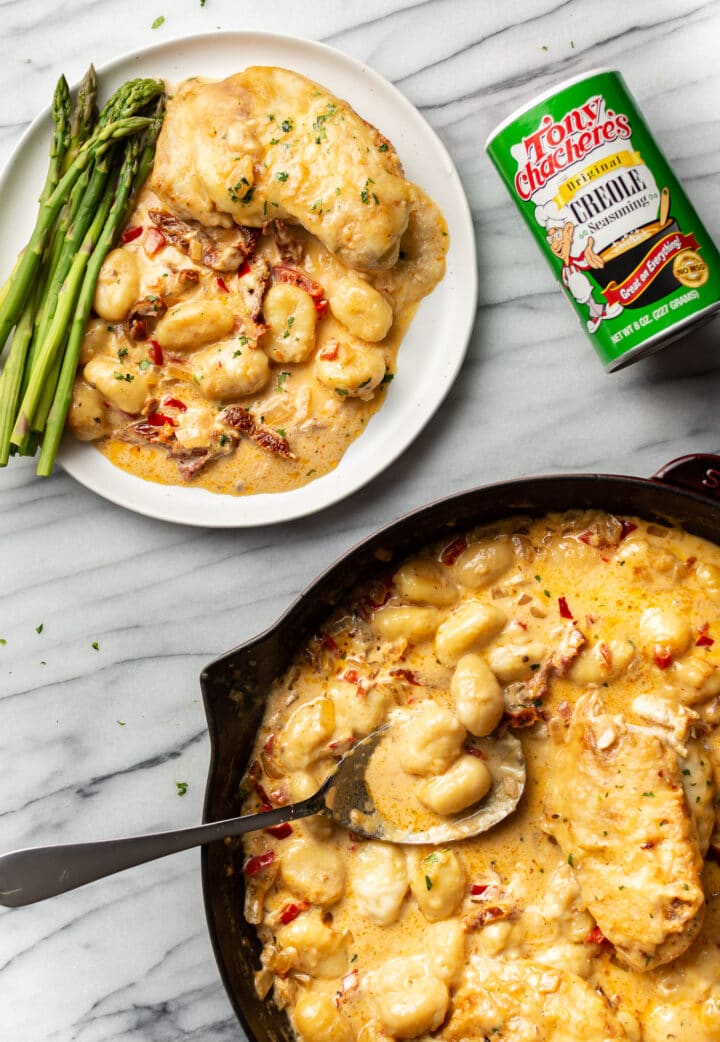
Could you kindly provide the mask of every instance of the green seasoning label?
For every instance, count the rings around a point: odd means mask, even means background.
[[[618,73],[601,70],[571,82],[505,122],[489,139],[486,149],[556,273],[606,367],[616,369],[675,338],[679,327],[699,321],[701,314],[720,308],[720,256],[655,142]]]

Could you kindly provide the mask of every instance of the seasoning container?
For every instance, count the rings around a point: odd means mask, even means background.
[[[656,143],[619,73],[601,68],[566,81],[512,114],[491,133],[486,143],[487,151],[563,287],[608,372],[616,370],[658,350],[703,322],[720,309],[720,255]]]

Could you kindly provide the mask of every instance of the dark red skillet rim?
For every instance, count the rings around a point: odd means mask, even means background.
[[[239,813],[236,783],[247,762],[223,745],[233,727],[251,744],[257,723],[238,724],[244,696],[259,706],[272,678],[284,670],[298,645],[317,628],[336,603],[373,569],[379,570],[423,545],[465,528],[520,514],[535,516],[570,509],[597,508],[620,514],[634,514],[656,522],[673,522],[713,542],[720,543],[720,455],[692,454],[670,461],[650,479],[599,473],[543,475],[481,486],[440,498],[391,521],[350,548],[314,579],[273,625],[206,665],[200,679],[212,750],[205,793],[203,821],[209,821]],[[225,903],[219,923],[217,909],[220,897],[214,888],[230,889],[217,865],[217,845],[202,848],[201,861],[204,902],[211,942],[226,991],[243,1031],[251,1042],[289,1042],[292,1038],[285,1015],[269,1000],[262,1002],[255,996],[250,968],[259,951],[254,928],[243,921],[242,905],[222,894]],[[246,960],[241,969],[228,965],[237,945],[237,960]],[[228,952],[227,934],[232,934],[232,954]]]

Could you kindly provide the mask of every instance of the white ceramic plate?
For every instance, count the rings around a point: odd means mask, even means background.
[[[216,495],[200,488],[161,485],[143,480],[116,468],[92,446],[65,437],[58,461],[76,480],[103,497],[133,511],[167,521],[211,527],[245,527],[280,522],[304,516],[337,502],[375,477],[407,448],[442,402],[462,363],[474,320],[477,289],[475,246],[471,215],[459,177],[443,144],[409,101],[371,68],[322,44],[285,36],[252,32],[227,32],[175,39],[125,56],[98,70],[103,99],[120,83],[138,75],[162,77],[174,83],[195,74],[219,79],[254,64],[284,66],[312,78],[346,100],[395,144],[407,176],[427,191],[444,212],[450,236],[446,275],[434,292],[420,304],[399,352],[396,378],[388,389],[386,402],[332,472],[303,487],[289,492],[238,497]],[[14,257],[28,239],[36,209],[36,199],[46,172],[51,123],[49,108],[34,121],[19,143],[0,180],[0,237],[4,257]]]

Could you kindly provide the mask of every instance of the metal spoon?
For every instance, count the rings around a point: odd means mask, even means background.
[[[387,725],[357,743],[341,760],[336,769],[313,796],[294,804],[263,812],[179,830],[99,842],[48,846],[16,850],[0,856],[0,905],[15,907],[31,904],[76,888],[98,879],[146,862],[196,846],[318,814],[328,816],[342,826],[370,838],[406,844],[444,843],[466,838],[487,830],[511,813],[519,801],[525,784],[525,765],[520,742],[509,734],[499,739],[484,739],[478,744],[493,776],[493,788],[472,813],[423,832],[408,832],[398,829],[378,814],[365,783],[365,771],[370,758],[387,729]]]

